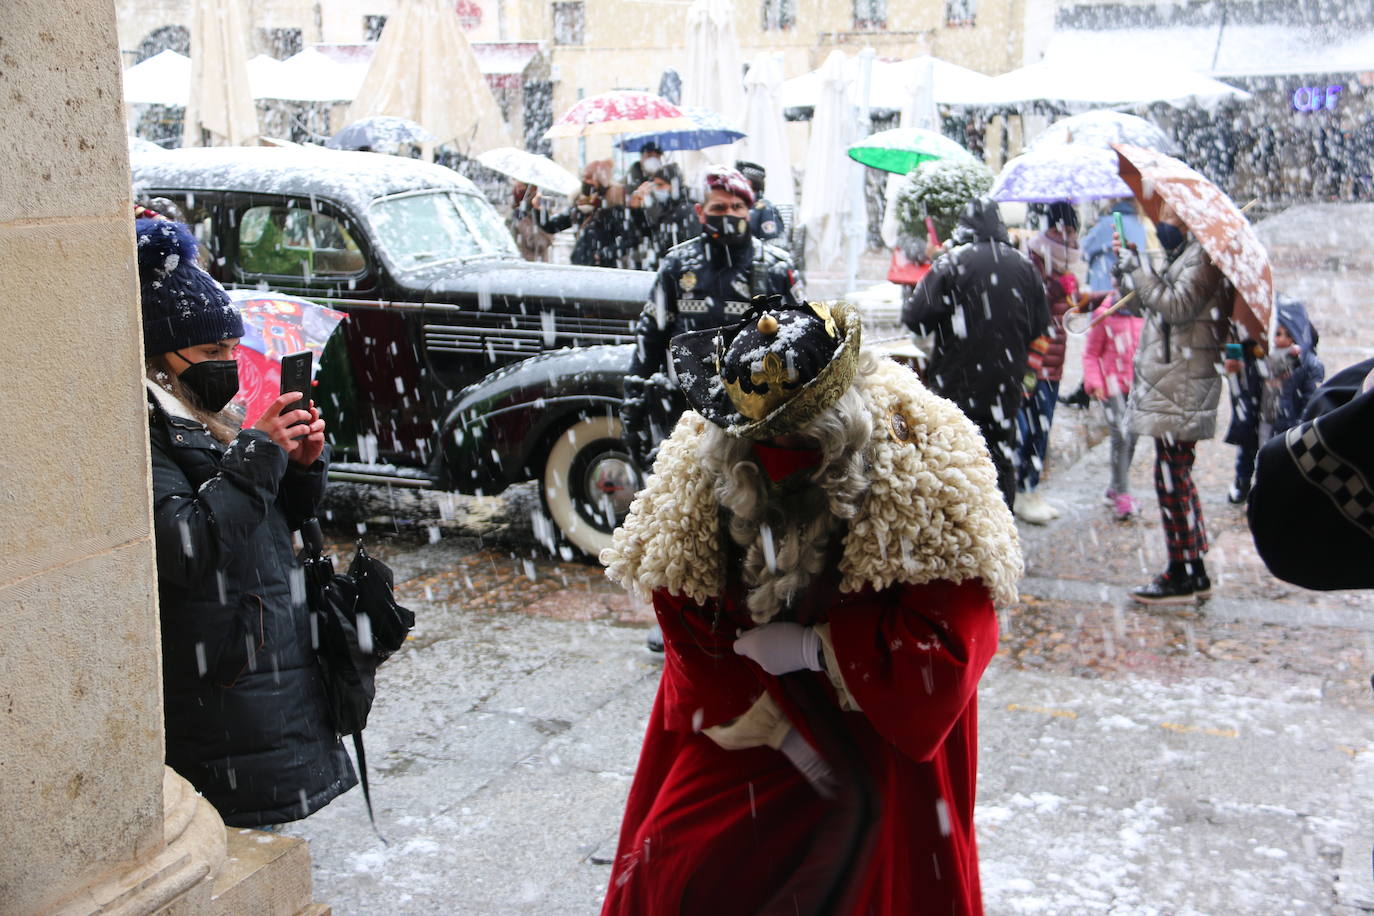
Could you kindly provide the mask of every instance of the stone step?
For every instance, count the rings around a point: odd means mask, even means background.
[[[228,827],[226,831],[228,857],[216,877],[210,912],[215,916],[330,916],[330,907],[313,901],[309,846],[304,840],[259,830]]]

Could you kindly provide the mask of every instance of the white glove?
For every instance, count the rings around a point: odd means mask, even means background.
[[[822,671],[821,652],[821,640],[814,628],[789,622],[775,622],[747,631],[733,643],[734,653],[750,658],[771,675],[779,675],[800,670]]]
[[[833,797],[838,787],[832,770],[826,762],[797,729],[792,728],[785,737],[779,749],[816,790],[821,795],[826,798]]]

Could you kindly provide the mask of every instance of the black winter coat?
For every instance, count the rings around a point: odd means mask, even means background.
[[[936,335],[926,374],[927,385],[936,393],[955,402],[971,419],[1007,423],[1014,417],[1022,401],[1022,384],[1030,343],[1047,330],[1050,319],[1043,283],[1031,262],[1010,244],[995,201],[985,197],[971,202],[961,215],[953,237],[957,245],[938,259],[923,280],[906,294],[902,322],[915,333]]]
[[[620,258],[634,245],[636,231],[629,209],[622,206],[599,206],[586,215],[574,207],[557,216],[549,217],[537,216],[538,225],[544,232],[552,234],[577,226],[577,235],[570,257],[571,263],[584,266],[618,267]]]
[[[329,718],[320,670],[312,644],[310,613],[304,603],[301,573],[292,548],[291,532],[313,513],[324,486],[325,462],[304,470],[288,464],[286,453],[261,432],[246,429],[225,447],[174,398],[150,385],[149,412],[168,763],[216,807],[228,826],[257,826],[305,818],[357,783],[353,769]]]

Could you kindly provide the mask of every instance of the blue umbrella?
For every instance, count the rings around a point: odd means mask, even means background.
[[[628,134],[615,143],[618,148],[630,152],[638,152],[646,143],[655,142],[662,151],[684,150],[697,150],[709,147],[733,143],[744,137],[745,133],[729,125],[722,116],[712,110],[704,108],[683,108],[683,114],[697,125],[692,129]]]
[[[1121,198],[1133,196],[1131,190],[1120,176],[1115,154],[1092,146],[1065,145],[1040,148],[1008,161],[999,174],[990,192],[992,198],[999,201],[1052,202],[1061,200],[1080,201],[1108,198]]]
[[[325,145],[335,149],[355,150],[363,147],[376,148],[392,148],[401,144],[418,144],[432,141],[436,138],[421,125],[411,120],[388,116],[375,116],[362,119],[349,124],[328,140]]]

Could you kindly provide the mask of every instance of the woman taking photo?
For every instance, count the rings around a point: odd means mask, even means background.
[[[313,514],[325,482],[325,426],[316,409],[287,410],[302,393],[283,394],[249,430],[223,410],[239,389],[234,351],[243,333],[242,319],[222,288],[196,264],[196,241],[185,226],[167,220],[140,219],[137,231],[152,464],[153,508],[159,584],[167,762],[215,806],[228,826],[255,827],[295,820],[311,814],[357,783],[351,764],[330,722],[299,565],[293,553],[291,532]]]

